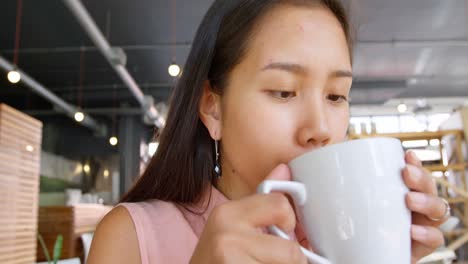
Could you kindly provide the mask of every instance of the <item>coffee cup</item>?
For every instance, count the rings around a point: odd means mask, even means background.
[[[411,264],[411,239],[410,235],[411,213],[405,202],[405,196],[409,191],[402,178],[402,171],[405,166],[404,153],[400,140],[392,138],[371,138],[350,141],[324,147],[304,154],[296,158],[289,163],[292,175],[292,181],[277,181],[267,180],[258,186],[258,193],[283,192],[288,194],[293,198],[295,206],[309,242],[316,252],[300,247],[310,262],[320,264]],[[290,239],[287,234],[275,226],[270,226],[270,232],[283,238]]]

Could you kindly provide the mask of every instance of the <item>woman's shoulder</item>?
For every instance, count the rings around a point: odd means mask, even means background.
[[[107,214],[101,221],[95,231],[91,248],[87,262],[88,264],[103,263],[142,263],[141,260],[138,240],[132,218],[127,210],[122,207],[116,207]],[[119,254],[111,254],[111,252],[119,252]]]
[[[109,213],[103,218],[96,231],[88,263],[92,264],[97,263],[165,263],[166,259],[172,261],[176,252],[172,252],[181,244],[186,244],[186,249],[190,250],[196,243],[191,226],[178,207],[174,203],[155,200],[150,200],[146,201],[133,203],[122,203],[118,205]],[[113,260],[109,253],[114,251],[121,252],[125,255]],[[174,258],[184,257],[182,262],[177,261],[171,263],[184,263],[190,256],[189,252],[182,254]]]
[[[168,215],[179,214],[179,209],[174,203],[157,200],[148,200],[144,201],[131,203],[122,203],[117,205],[116,208],[122,207],[126,209],[134,221],[142,220],[141,218],[149,217],[151,218],[156,217],[160,218]]]

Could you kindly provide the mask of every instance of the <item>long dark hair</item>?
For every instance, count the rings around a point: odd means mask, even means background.
[[[305,6],[320,5],[329,9],[336,17],[343,27],[351,54],[352,45],[348,20],[344,9],[339,0],[216,0],[208,11],[198,29],[181,77],[171,96],[169,110],[165,127],[160,135],[158,150],[143,174],[129,192],[122,198],[120,202],[135,202],[153,199],[173,202],[179,204],[191,204],[199,201],[205,189],[212,183],[215,187],[217,178],[214,172],[214,143],[207,129],[199,118],[199,105],[203,92],[204,82],[209,81],[215,92],[221,95],[228,81],[229,73],[241,60],[247,49],[248,42],[254,28],[261,17],[274,7],[280,4],[288,4]]]

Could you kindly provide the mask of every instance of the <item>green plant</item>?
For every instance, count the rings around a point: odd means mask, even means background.
[[[57,264],[57,261],[60,259],[62,251],[63,243],[63,237],[60,233],[56,238],[53,251],[53,260],[52,258],[53,264]],[[51,264],[51,259],[48,251],[43,238],[38,232],[38,239],[42,249],[45,257],[46,257],[48,263]]]
[[[81,188],[80,184],[70,182],[62,179],[58,179],[44,176],[45,175],[41,175],[40,178],[40,193],[61,192],[65,192],[65,189],[70,188],[74,188],[79,189]]]

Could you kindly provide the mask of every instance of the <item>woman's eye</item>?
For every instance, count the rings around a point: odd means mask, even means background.
[[[327,96],[327,99],[333,102],[339,103],[343,102],[347,102],[348,100],[349,99],[345,96],[332,94]]]
[[[283,100],[290,99],[296,96],[296,92],[290,91],[270,91],[270,94],[274,97]]]

